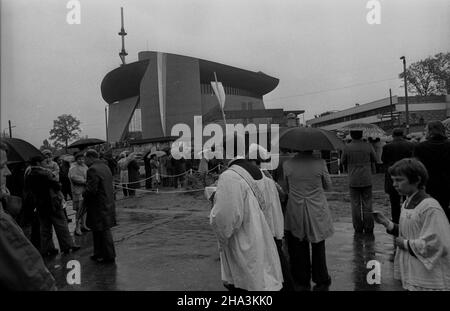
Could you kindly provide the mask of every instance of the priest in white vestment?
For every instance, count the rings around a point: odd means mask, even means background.
[[[220,256],[222,281],[227,288],[231,289],[255,291],[277,291],[282,288],[283,278],[280,262],[273,234],[264,214],[264,196],[261,191],[265,186],[266,182],[260,169],[241,157],[230,161],[228,170],[222,173],[219,178],[214,199],[214,204],[210,216],[210,223],[218,239]]]

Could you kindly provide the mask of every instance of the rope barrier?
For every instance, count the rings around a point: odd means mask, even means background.
[[[157,174],[161,177],[171,178],[175,177],[179,177],[187,174],[191,175],[194,173],[193,169],[190,169],[182,173],[175,175]],[[116,183],[116,184],[121,185],[125,185],[141,183],[146,181],[158,175],[155,174],[151,176],[137,181],[131,182],[127,182],[123,183],[123,182]],[[219,168],[220,171],[222,165],[220,164],[218,165],[207,172],[208,174],[213,171],[217,168]]]
[[[165,194],[180,193],[186,193],[193,192],[204,191],[205,189],[206,188],[187,190],[168,191],[161,191],[158,189],[154,190],[142,189],[137,189],[126,187],[120,186],[116,184],[114,185],[118,186],[121,189],[133,190],[142,192],[151,193]]]

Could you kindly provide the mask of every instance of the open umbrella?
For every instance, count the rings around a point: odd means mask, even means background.
[[[166,152],[159,150],[154,150],[156,151],[151,151],[153,152],[149,153],[147,157],[149,158],[153,155],[156,155],[156,157],[161,157],[166,155]]]
[[[386,136],[386,134],[383,129],[382,129],[376,125],[367,123],[352,123],[340,129],[340,130],[345,132],[356,131],[363,131],[363,137],[368,138],[368,137],[375,138],[380,138]]]
[[[326,130],[315,128],[300,127],[296,127],[287,130],[280,135],[279,144],[280,148],[289,149],[298,151],[315,150],[332,150],[343,149],[344,145],[342,141],[332,132]]]
[[[25,162],[29,161],[32,157],[37,156],[43,156],[39,150],[29,143],[23,140],[15,138],[3,138],[1,142],[5,143],[8,148],[7,158],[9,163],[14,163]]]
[[[102,144],[106,142],[102,140],[94,138],[88,138],[86,139],[81,139],[69,145],[68,148],[78,148],[81,150],[87,147]]]

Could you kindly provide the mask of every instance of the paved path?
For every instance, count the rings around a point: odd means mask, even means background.
[[[206,201],[192,195],[159,195],[155,194],[117,201],[118,225],[113,231],[117,255],[116,265],[101,265],[93,262],[88,258],[92,253],[92,242],[90,233],[75,238],[82,248],[79,252],[66,256],[59,256],[47,262],[57,281],[59,289],[64,290],[193,290],[223,290],[220,278],[220,264],[215,237],[209,226],[209,206]],[[342,218],[335,222],[335,234],[326,243],[328,268],[333,281],[330,290],[334,291],[351,290],[401,290],[398,282],[392,279],[392,264],[389,260],[392,250],[392,238],[386,234],[381,226],[376,226],[375,239],[364,237],[354,238],[350,219]],[[68,285],[66,281],[67,272],[66,263],[74,258],[81,263],[81,285]],[[367,280],[367,273],[371,270],[366,267],[368,261],[376,259],[380,263],[381,273],[381,285],[368,285]],[[74,226],[70,225],[72,232]]]

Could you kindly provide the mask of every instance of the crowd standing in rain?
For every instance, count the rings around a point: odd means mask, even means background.
[[[306,290],[327,291],[333,282],[333,276],[328,267],[325,243],[335,232],[326,192],[334,188],[327,163],[321,156],[328,147],[282,148],[279,166],[270,172],[260,166],[270,158],[270,153],[260,145],[247,143],[247,139],[234,135],[234,151],[224,141],[225,160],[221,161],[205,156],[210,151],[202,151],[203,157],[194,164],[191,160],[174,158],[169,150],[150,150],[142,156],[132,150],[122,151],[115,160],[92,149],[75,154],[71,164],[60,156],[59,165],[52,159],[52,151],[44,150],[43,156],[32,157],[23,173],[23,196],[20,204],[6,187],[6,178],[11,175],[7,165],[8,146],[0,144],[1,193],[0,224],[10,237],[0,236],[0,287],[8,289],[56,289],[55,280],[45,266],[43,258],[50,258],[60,253],[66,257],[84,246],[76,244],[70,232],[65,206],[70,199],[75,215],[75,235],[80,236],[91,231],[93,244],[92,260],[99,264],[110,264],[117,261],[112,229],[117,225],[115,203],[118,192],[123,192],[123,198],[133,200],[142,191],[156,191],[160,188],[169,187],[176,189],[186,186],[195,171],[211,203],[210,225],[217,239],[223,287],[234,292],[253,291]],[[450,226],[449,222],[450,180],[450,144],[441,121],[434,121],[426,125],[426,140],[419,143],[408,142],[401,127],[392,131],[392,141],[384,145],[377,139],[367,140],[362,130],[353,129],[349,132],[351,141],[341,145],[340,163],[347,176],[354,236],[367,236],[374,239],[374,222],[382,224],[394,240],[394,278],[399,279],[405,290],[450,290]],[[390,218],[379,211],[374,211],[372,203],[372,174],[385,171],[385,190],[391,206]],[[236,146],[240,143],[245,144],[244,152]],[[54,229],[59,249],[52,238]]]

